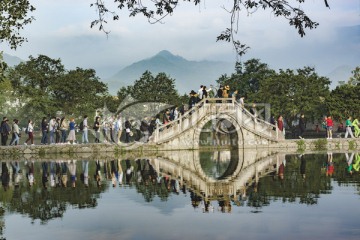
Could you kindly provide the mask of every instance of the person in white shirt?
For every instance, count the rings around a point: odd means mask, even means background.
[[[49,123],[49,127],[50,139],[50,144],[55,144],[55,140],[54,137],[56,129],[55,130],[56,118],[54,117],[52,117]]]
[[[174,120],[175,120],[179,117],[179,113],[178,108],[177,106],[174,110],[173,117],[174,115]]]
[[[29,120],[28,125],[25,131],[28,135],[28,139],[26,140],[24,144],[27,145],[27,144],[30,140],[32,146],[33,144],[34,146],[34,137],[33,130],[34,132],[33,124],[32,120]]]
[[[114,124],[114,128],[115,134],[114,134],[116,137],[116,142],[117,144],[120,143],[121,135],[122,135],[122,131],[123,129],[121,116],[119,115]]]
[[[88,116],[86,115],[84,115],[83,122],[83,126],[82,141],[83,145],[85,143],[89,143],[88,136]]]
[[[199,99],[202,99],[203,95],[203,87],[205,86],[201,85],[200,84],[200,89],[198,91],[198,95]]]

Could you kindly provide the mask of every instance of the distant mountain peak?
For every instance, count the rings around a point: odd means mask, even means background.
[[[171,52],[167,50],[163,50],[161,51],[157,54],[156,55],[167,57],[170,56],[171,57],[175,55],[171,53]]]
[[[23,62],[23,60],[15,56],[10,55],[5,53],[3,53],[4,61],[5,62],[10,66],[12,67],[18,65],[19,63]]]
[[[162,50],[153,57],[152,58],[160,57],[164,58],[168,60],[187,60],[182,57],[177,55],[172,54],[170,51],[166,50]]]
[[[209,85],[213,83],[215,84],[218,77],[224,74],[232,74],[235,65],[232,63],[216,61],[189,61],[182,57],[171,53],[170,51],[162,50],[152,57],[138,61],[124,68],[107,80],[110,89],[118,90],[120,86],[127,86],[133,84],[135,80],[140,78],[145,71],[149,71],[155,75],[161,72],[168,74],[172,78],[176,80],[176,87],[180,94],[187,93],[192,89],[197,89],[202,84],[206,83]],[[116,94],[114,91],[110,94]]]

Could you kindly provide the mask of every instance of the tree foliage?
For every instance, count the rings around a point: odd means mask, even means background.
[[[344,120],[351,116],[351,117],[360,119],[360,108],[359,110],[360,102],[360,85],[345,84],[337,87],[331,92],[331,96],[330,100],[328,104],[329,110],[330,112],[335,118]]]
[[[133,97],[136,101],[143,102],[151,102],[164,103],[173,105],[177,105],[182,102],[181,98],[175,88],[175,79],[171,78],[164,73],[160,73],[155,76],[149,71],[145,71],[139,79],[135,81],[133,85],[121,88],[118,92],[118,96],[120,103],[127,96]]]
[[[259,90],[261,81],[274,74],[276,74],[274,70],[270,69],[266,63],[262,63],[259,59],[251,59],[243,63],[237,62],[235,66],[235,72],[229,77],[225,75],[220,78],[217,82],[223,86],[228,85],[231,87],[231,91],[238,90],[238,94],[241,96],[245,96],[250,101],[256,101],[256,94]]]
[[[28,113],[39,114],[46,114],[54,113],[56,110],[55,103],[51,97],[52,89],[53,84],[59,81],[60,77],[66,73],[60,59],[55,60],[43,55],[40,55],[36,58],[30,56],[28,61],[21,63],[14,68],[14,70],[10,71],[10,78],[14,89],[18,95],[22,97],[24,102],[26,102],[26,108]]]
[[[257,101],[262,102],[270,103],[272,112],[275,115],[282,114],[289,124],[301,114],[304,113],[308,120],[314,120],[321,119],[322,116],[327,113],[327,104],[329,100],[330,94],[329,88],[330,82],[328,78],[318,76],[314,68],[309,67],[305,67],[295,71],[287,69],[288,70],[280,70],[280,72],[264,79],[260,84],[260,89],[256,95]]]
[[[331,97],[329,101],[328,107],[330,112],[335,118],[340,119],[347,119],[349,116],[360,119],[360,111],[359,107],[360,103],[360,68],[358,65],[351,73],[353,74],[349,79],[347,83],[336,87],[331,93]]]
[[[360,66],[357,66],[351,73],[354,75],[352,76],[351,76],[349,80],[349,84],[354,85],[360,85]]]
[[[22,30],[26,25],[31,23],[34,19],[34,17],[28,17],[28,13],[35,11],[35,6],[31,5],[29,0],[1,0],[0,3],[0,42],[8,42],[11,48],[15,49],[23,43],[27,39],[20,35],[20,30]]]
[[[221,85],[229,85],[232,92],[237,89],[240,96],[245,96],[245,101],[249,103],[266,103],[271,105],[271,111],[273,115],[277,115],[282,114],[288,123],[294,120],[300,113],[304,113],[308,119],[314,120],[319,118],[327,112],[330,94],[329,87],[330,82],[328,78],[318,76],[314,68],[306,67],[295,71],[290,69],[284,70],[280,70],[278,73],[274,70],[269,68],[267,64],[263,63],[258,59],[251,59],[244,63],[237,63],[235,73],[229,77],[225,76],[220,77],[218,81]]]
[[[108,95],[108,90],[106,84],[100,81],[93,69],[85,69],[77,68],[73,70],[66,71],[60,59],[52,59],[44,55],[40,55],[36,58],[30,56],[28,61],[21,63],[9,71],[9,78],[11,81],[14,92],[25,104],[23,115],[37,118],[42,116],[53,115],[59,110],[67,114],[82,114],[93,113],[95,109],[103,105],[103,98]]]
[[[0,51],[0,82],[4,81],[5,77],[5,72],[8,66],[4,60],[3,59],[3,52]]]
[[[240,16],[240,12],[245,11],[248,13],[252,13],[258,10],[258,9],[269,10],[277,17],[282,17],[286,19],[298,32],[302,38],[305,34],[305,29],[312,29],[317,27],[318,23],[310,19],[301,8],[301,4],[303,4],[306,0],[297,0],[296,2],[292,2],[285,0],[234,0],[229,10],[227,10],[230,16],[230,26],[227,28],[217,36],[217,41],[223,41],[232,42],[238,54],[241,55],[245,54],[249,47],[245,44],[241,43],[235,36],[239,30],[238,25]],[[159,0],[146,2],[134,0],[114,0],[118,10],[128,9],[130,18],[141,15],[148,19],[149,23],[155,23],[160,21],[170,14],[171,16],[180,2],[180,1]],[[113,10],[108,7],[109,3],[104,0],[96,0],[91,6],[96,8],[98,12],[98,18],[91,22],[91,27],[98,26],[99,30],[109,33],[104,26],[108,21],[107,16],[111,15],[113,20],[119,20],[119,16],[116,10]],[[183,2],[193,3],[197,7],[201,2],[201,0],[183,0]],[[324,0],[325,6],[329,7],[327,1],[328,0]]]
[[[103,104],[102,97],[106,96],[107,92],[107,88],[106,84],[100,81],[99,77],[96,76],[96,72],[92,69],[87,69],[77,68],[74,70],[70,70],[65,74],[61,76],[57,82],[52,85],[51,98],[56,103],[56,107],[67,113],[83,113],[81,114],[88,113],[90,109],[94,110]]]

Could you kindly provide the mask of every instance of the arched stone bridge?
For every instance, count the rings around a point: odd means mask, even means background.
[[[205,125],[212,121],[213,132],[216,128],[221,127],[221,121],[226,120],[226,122],[232,124],[232,133],[236,132],[237,136],[237,141],[236,145],[241,148],[253,148],[264,147],[285,139],[283,135],[277,128],[277,127],[262,119],[256,117],[243,107],[233,98],[206,98],[201,101],[179,118],[165,125],[158,126],[153,135],[150,141],[158,145],[160,148],[168,150],[181,149],[199,149],[200,145],[200,135]],[[265,113],[269,113],[270,110],[268,106],[264,106]]]
[[[197,151],[187,151],[171,152],[171,155],[164,152],[164,156],[150,159],[151,163],[158,173],[166,174],[170,173],[173,178],[177,178],[182,184],[186,183],[187,187],[191,188],[196,192],[207,198],[216,198],[219,196],[231,196],[235,197],[246,192],[246,188],[253,183],[257,183],[261,177],[273,172],[277,172],[281,163],[285,158],[285,154],[273,153],[269,151],[247,150],[238,149],[230,153],[230,151],[222,151],[218,156],[217,162],[225,159],[229,160],[229,157],[236,151],[229,164],[222,176],[215,178],[208,176],[203,170],[200,161],[200,156],[201,152]]]

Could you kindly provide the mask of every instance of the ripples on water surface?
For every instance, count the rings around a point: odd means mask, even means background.
[[[48,161],[2,161],[1,166],[2,186],[0,190],[0,239],[178,239],[352,239],[358,239],[360,234],[359,188],[360,178],[360,155],[339,153],[330,154],[292,155],[276,154],[259,157],[255,163],[246,165],[247,156],[231,152],[201,152],[198,157],[180,163],[170,159],[162,158],[120,159],[95,161],[83,159],[67,161],[60,160]]]

